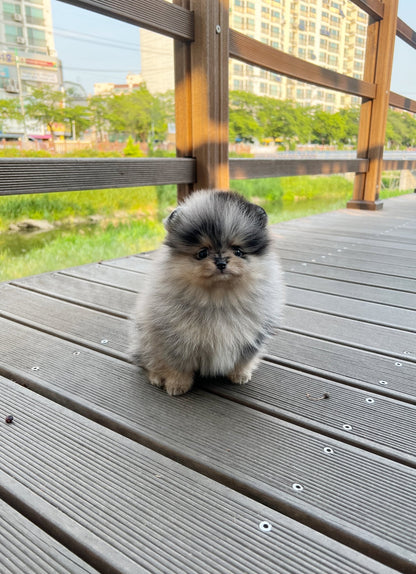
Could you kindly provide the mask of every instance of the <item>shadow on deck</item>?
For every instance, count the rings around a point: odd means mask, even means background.
[[[288,284],[288,302],[284,327],[249,385],[238,388],[223,381],[206,382],[187,395],[175,399],[150,386],[127,361],[128,315],[151,264],[145,255],[104,262],[0,284],[0,415],[13,414],[13,424],[0,424],[0,503],[3,519],[0,525],[0,570],[19,573],[93,572],[268,573],[366,573],[411,572],[416,557],[416,415],[416,195],[386,201],[384,211],[373,213],[345,210],[280,224],[274,228]]]

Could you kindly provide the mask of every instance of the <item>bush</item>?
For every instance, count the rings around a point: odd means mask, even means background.
[[[125,157],[143,157],[144,155],[141,149],[140,148],[139,144],[135,144],[133,138],[130,136],[127,141],[126,145],[123,151]]]

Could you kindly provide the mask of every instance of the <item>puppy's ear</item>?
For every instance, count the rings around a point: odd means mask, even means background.
[[[253,214],[261,227],[266,227],[268,221],[268,217],[266,212],[262,207],[258,205],[252,204],[253,206]]]
[[[166,230],[169,231],[173,229],[175,219],[177,218],[178,214],[181,210],[181,209],[182,208],[178,207],[176,209],[172,211],[169,215],[163,222]]]

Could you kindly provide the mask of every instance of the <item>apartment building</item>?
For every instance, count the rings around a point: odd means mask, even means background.
[[[50,84],[58,88],[62,85],[62,73],[61,64],[56,55],[52,25],[51,5],[50,0],[0,0],[0,99],[6,99],[16,97],[22,99],[27,92],[29,86],[35,86],[41,84]],[[0,137],[8,137],[10,131],[22,129],[20,125],[3,126],[3,133]]]
[[[273,47],[318,65],[361,79],[363,75],[368,15],[348,0],[230,0],[230,27]],[[242,90],[261,95],[283,99],[291,99],[303,105],[318,105],[330,112],[361,103],[359,98],[305,84],[234,60],[230,60],[230,90]],[[141,45],[142,75],[150,91],[159,92],[173,88],[174,81],[173,70],[173,44],[172,40],[141,29]]]
[[[363,75],[367,24],[367,14],[347,0],[230,0],[230,27],[284,52],[329,69],[361,79]],[[247,91],[260,95],[293,100],[304,105],[318,105],[330,112],[359,103],[359,98],[312,86],[232,60],[230,66],[230,89]]]

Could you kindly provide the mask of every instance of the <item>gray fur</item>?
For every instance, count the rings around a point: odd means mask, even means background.
[[[168,393],[173,395],[185,393],[191,388],[195,371],[209,376],[226,375],[235,383],[248,382],[266,341],[278,325],[284,302],[284,291],[282,274],[277,257],[271,248],[266,215],[262,208],[249,203],[239,195],[217,191],[200,191],[191,195],[166,221],[167,235],[164,244],[158,252],[144,292],[140,297],[133,319],[133,331],[131,353],[133,361],[145,368],[151,383],[165,388]],[[220,259],[227,264],[219,266],[215,263]]]

